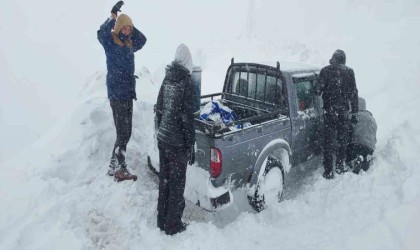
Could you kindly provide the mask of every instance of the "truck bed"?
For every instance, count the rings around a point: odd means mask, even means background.
[[[253,125],[261,123],[269,120],[279,116],[280,111],[270,111],[261,109],[254,107],[249,106],[229,100],[223,99],[216,99],[220,102],[234,111],[236,115],[236,120],[228,124],[222,124],[216,123],[212,121],[205,121],[200,119],[199,115],[196,116],[195,121],[195,125],[196,129],[202,132],[211,137],[218,137],[223,135],[224,133],[233,131],[230,128],[230,127],[239,125],[239,129],[243,128],[243,124],[249,124]],[[216,96],[222,95],[219,93],[215,94],[203,96],[202,95],[202,99],[209,98],[212,100]],[[202,102],[202,107],[210,101],[205,101],[207,102]]]

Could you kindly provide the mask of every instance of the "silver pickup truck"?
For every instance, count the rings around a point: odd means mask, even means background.
[[[318,79],[319,68],[308,65],[296,63],[275,63],[271,66],[263,64],[249,63],[235,63],[234,59],[228,68],[222,93],[201,96],[201,106],[203,106],[214,99],[233,110],[236,115],[236,120],[228,124],[223,124],[202,120],[197,117],[195,121],[196,134],[195,157],[196,161],[193,165],[188,167],[186,189],[184,195],[188,200],[209,211],[216,211],[230,205],[233,199],[232,190],[242,187],[246,187],[249,204],[256,210],[260,211],[274,202],[279,202],[283,193],[284,178],[291,168],[309,160],[313,157],[321,153],[321,145],[320,136],[322,125],[322,107],[321,98],[315,95],[314,89]],[[148,157],[148,165],[154,172],[158,172],[158,157]]]

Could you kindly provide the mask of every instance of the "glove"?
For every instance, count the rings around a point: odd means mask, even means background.
[[[188,165],[189,163],[189,165],[193,165],[195,162],[195,154],[194,143],[190,148],[189,157]]]
[[[358,121],[357,115],[353,114],[351,118],[351,124],[355,125],[359,122]]]
[[[120,10],[121,8],[124,4],[124,2],[122,1],[120,1],[116,3],[113,7],[111,11],[112,14],[118,15],[118,12],[122,11]]]

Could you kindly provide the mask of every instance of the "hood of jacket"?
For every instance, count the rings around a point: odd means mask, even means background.
[[[331,65],[345,65],[346,63],[346,55],[344,51],[339,49],[335,51],[332,57],[329,62],[330,62]]]
[[[130,26],[132,29],[134,26],[132,20],[128,15],[124,14],[120,14],[117,19],[114,27],[114,31],[113,32],[118,35],[123,27],[126,26]]]
[[[189,49],[185,44],[180,44],[182,45],[179,45],[176,52],[175,59],[174,61],[186,68],[189,72],[191,74],[193,70],[193,63],[192,56]]]
[[[120,34],[121,29],[125,26],[130,26],[132,30],[134,27],[132,20],[128,15],[124,14],[120,14],[117,19],[112,33],[113,33],[114,41],[116,43],[121,46],[127,45],[125,46],[130,47],[132,46],[132,42],[130,38],[131,37],[127,37],[122,34]]]

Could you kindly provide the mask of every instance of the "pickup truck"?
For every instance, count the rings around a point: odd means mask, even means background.
[[[187,199],[208,211],[216,211],[230,205],[233,200],[232,190],[245,187],[249,203],[256,211],[260,211],[272,204],[280,201],[284,187],[284,179],[291,168],[307,161],[321,153],[322,101],[320,97],[316,95],[314,90],[318,80],[319,67],[296,63],[275,63],[271,65],[251,63],[235,63],[233,58],[231,64],[228,68],[222,92],[208,95],[201,96],[201,108],[210,101],[216,100],[233,110],[236,115],[236,119],[228,124],[222,124],[200,119],[198,115],[195,120],[196,137],[195,154],[195,163],[188,167],[186,189],[184,195]],[[148,165],[154,172],[158,172],[158,157],[148,156]]]

